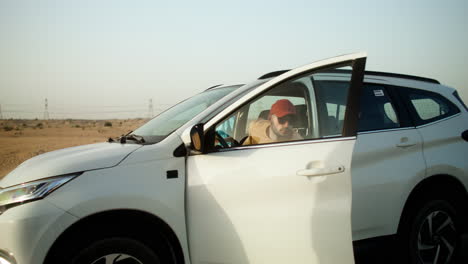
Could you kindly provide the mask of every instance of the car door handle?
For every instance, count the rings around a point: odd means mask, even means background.
[[[335,174],[344,172],[345,171],[345,167],[343,166],[336,166],[338,167],[320,168],[313,168],[301,170],[300,170],[295,173],[299,176],[318,176]]]
[[[415,145],[417,144],[408,142],[406,143],[399,143],[395,145],[398,147],[403,148],[410,147]]]
[[[410,147],[416,145],[416,143],[410,140],[406,137],[404,137],[400,139],[400,143],[397,143],[396,146],[402,148]]]

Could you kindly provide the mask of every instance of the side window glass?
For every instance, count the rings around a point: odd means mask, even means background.
[[[436,93],[431,92],[422,90],[406,88],[405,90],[408,98],[411,105],[415,111],[415,120],[418,125],[424,124],[445,118],[460,112],[460,110],[452,103],[441,95]]]
[[[307,135],[308,121],[308,113],[306,101],[309,88],[303,83],[299,81],[293,81],[278,86],[262,95],[248,104],[242,107],[237,111],[217,125],[215,129],[215,148],[223,148],[244,145],[264,144],[269,143],[290,141],[303,139]]]
[[[345,80],[341,81],[321,77],[323,78],[316,78],[315,83],[314,81],[316,94],[323,102],[325,107],[325,111],[318,111],[321,113],[320,118],[320,134],[324,137],[329,137],[340,136],[343,128],[346,109],[347,97],[349,85],[349,81]],[[320,107],[319,103],[319,110],[321,110]]]
[[[360,109],[358,129],[359,132],[386,129],[391,129],[400,127],[400,123],[397,116],[395,109],[385,88],[385,87],[377,85],[365,85],[362,91],[360,102]]]
[[[415,94],[410,94],[410,99],[419,117],[423,120],[427,120],[435,118],[439,116],[446,115],[449,111],[449,107],[440,100],[433,98],[422,96]]]
[[[430,119],[446,114],[448,109],[447,108],[444,104],[440,104],[433,99],[431,98],[422,98],[416,95],[410,95],[411,102],[415,108],[417,113],[422,120],[426,120]]]
[[[305,107],[305,97],[282,96],[278,96],[274,95],[270,96],[266,95],[257,100],[250,105],[248,113],[248,118],[249,118],[247,122],[250,124],[254,121],[259,120],[268,120],[271,107],[274,103],[280,100],[286,99],[294,105],[296,109],[301,107]]]
[[[384,109],[386,117],[390,119],[393,123],[398,124],[399,122],[393,106],[392,103],[388,102],[384,104]]]
[[[350,70],[340,76],[323,73],[311,73],[282,83],[265,92],[241,107],[215,126],[215,148],[230,148],[230,147],[294,141],[335,137],[341,136],[343,128],[346,109],[347,98],[351,75]]]
[[[226,138],[230,136],[230,135],[234,136],[234,128],[236,124],[236,115],[234,115],[230,117],[218,126],[217,132],[224,138]]]

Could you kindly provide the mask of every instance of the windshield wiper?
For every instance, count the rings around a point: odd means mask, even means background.
[[[134,134],[130,134],[134,131],[131,131],[124,135],[123,135],[115,140],[113,138],[109,138],[108,141],[109,142],[118,142],[122,144],[125,144],[127,140],[133,140],[141,144],[146,143],[145,139],[141,136]]]
[[[134,140],[138,143],[142,143],[141,144],[145,143],[144,137],[139,135],[133,134],[129,134],[131,135],[122,136],[120,139],[120,143],[124,144],[125,142],[126,144],[126,140]]]

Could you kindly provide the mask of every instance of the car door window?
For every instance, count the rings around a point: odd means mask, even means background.
[[[314,83],[317,96],[321,98],[324,103],[319,104],[320,120],[320,134],[324,137],[329,137],[340,136],[341,134],[344,122],[346,109],[346,101],[348,93],[349,81],[338,81],[328,80],[328,78],[316,78]]]
[[[306,104],[306,100],[308,92],[308,87],[303,83],[298,81],[282,84],[260,96],[231,115],[216,126],[216,134],[215,147],[222,148],[244,145],[248,145],[297,140],[303,139],[306,135],[308,126],[307,119],[308,112]],[[273,121],[277,130],[269,129]],[[277,133],[275,138],[268,133]],[[271,111],[273,106],[273,112]]]
[[[333,59],[295,69],[268,80],[263,86],[251,91],[222,109],[203,125],[205,149],[202,153],[191,152],[186,159],[186,171],[190,174],[185,184],[186,198],[188,234],[192,263],[345,263],[353,261],[351,218],[352,182],[351,178],[353,149],[357,141],[356,137],[358,96],[364,74],[365,58],[344,59]],[[238,145],[227,149],[223,146],[241,141],[243,136],[247,136],[253,123],[260,121],[270,122],[272,114],[281,114],[294,112],[298,118],[291,120],[292,128],[303,138],[299,141],[250,145]],[[323,71],[338,65],[353,65],[353,75],[348,71],[349,86],[344,84],[343,90],[336,89],[327,99],[317,88],[314,82],[329,79]],[[347,137],[322,140],[326,135],[321,132],[322,117],[328,117],[327,103],[345,106],[345,122],[342,134]],[[350,94],[349,98],[339,96],[342,92]],[[292,246],[285,246],[285,242],[294,242]],[[234,125],[231,134],[226,132]],[[194,131],[193,127],[183,133]],[[221,136],[228,133],[231,138]],[[212,149],[216,145],[222,150]],[[201,237],[205,243],[197,242]],[[341,254],[335,254],[338,247]],[[323,73],[312,74],[319,70]]]
[[[325,138],[341,136],[346,110],[346,102],[350,81],[350,74],[342,76],[340,82],[333,81],[333,77],[327,76],[321,73],[315,73],[302,76],[284,83],[272,88],[243,106],[216,125],[215,131],[216,137],[215,148],[229,148],[235,146],[241,146],[293,141]]]
[[[362,132],[365,131],[400,128],[400,123],[389,95],[385,87],[378,85],[368,84],[364,86],[361,96],[358,131]]]

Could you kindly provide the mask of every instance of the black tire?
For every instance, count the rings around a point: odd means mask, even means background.
[[[453,264],[458,263],[461,246],[461,233],[462,235],[461,219],[453,203],[443,200],[426,200],[428,201],[419,203],[410,210],[403,223],[399,236],[403,263],[417,264],[430,263],[449,263]]]
[[[72,264],[105,264],[109,263],[122,264],[157,264],[161,263],[160,259],[155,252],[141,242],[131,238],[106,238],[93,242],[88,246],[78,251],[76,255],[72,257],[69,263]]]

